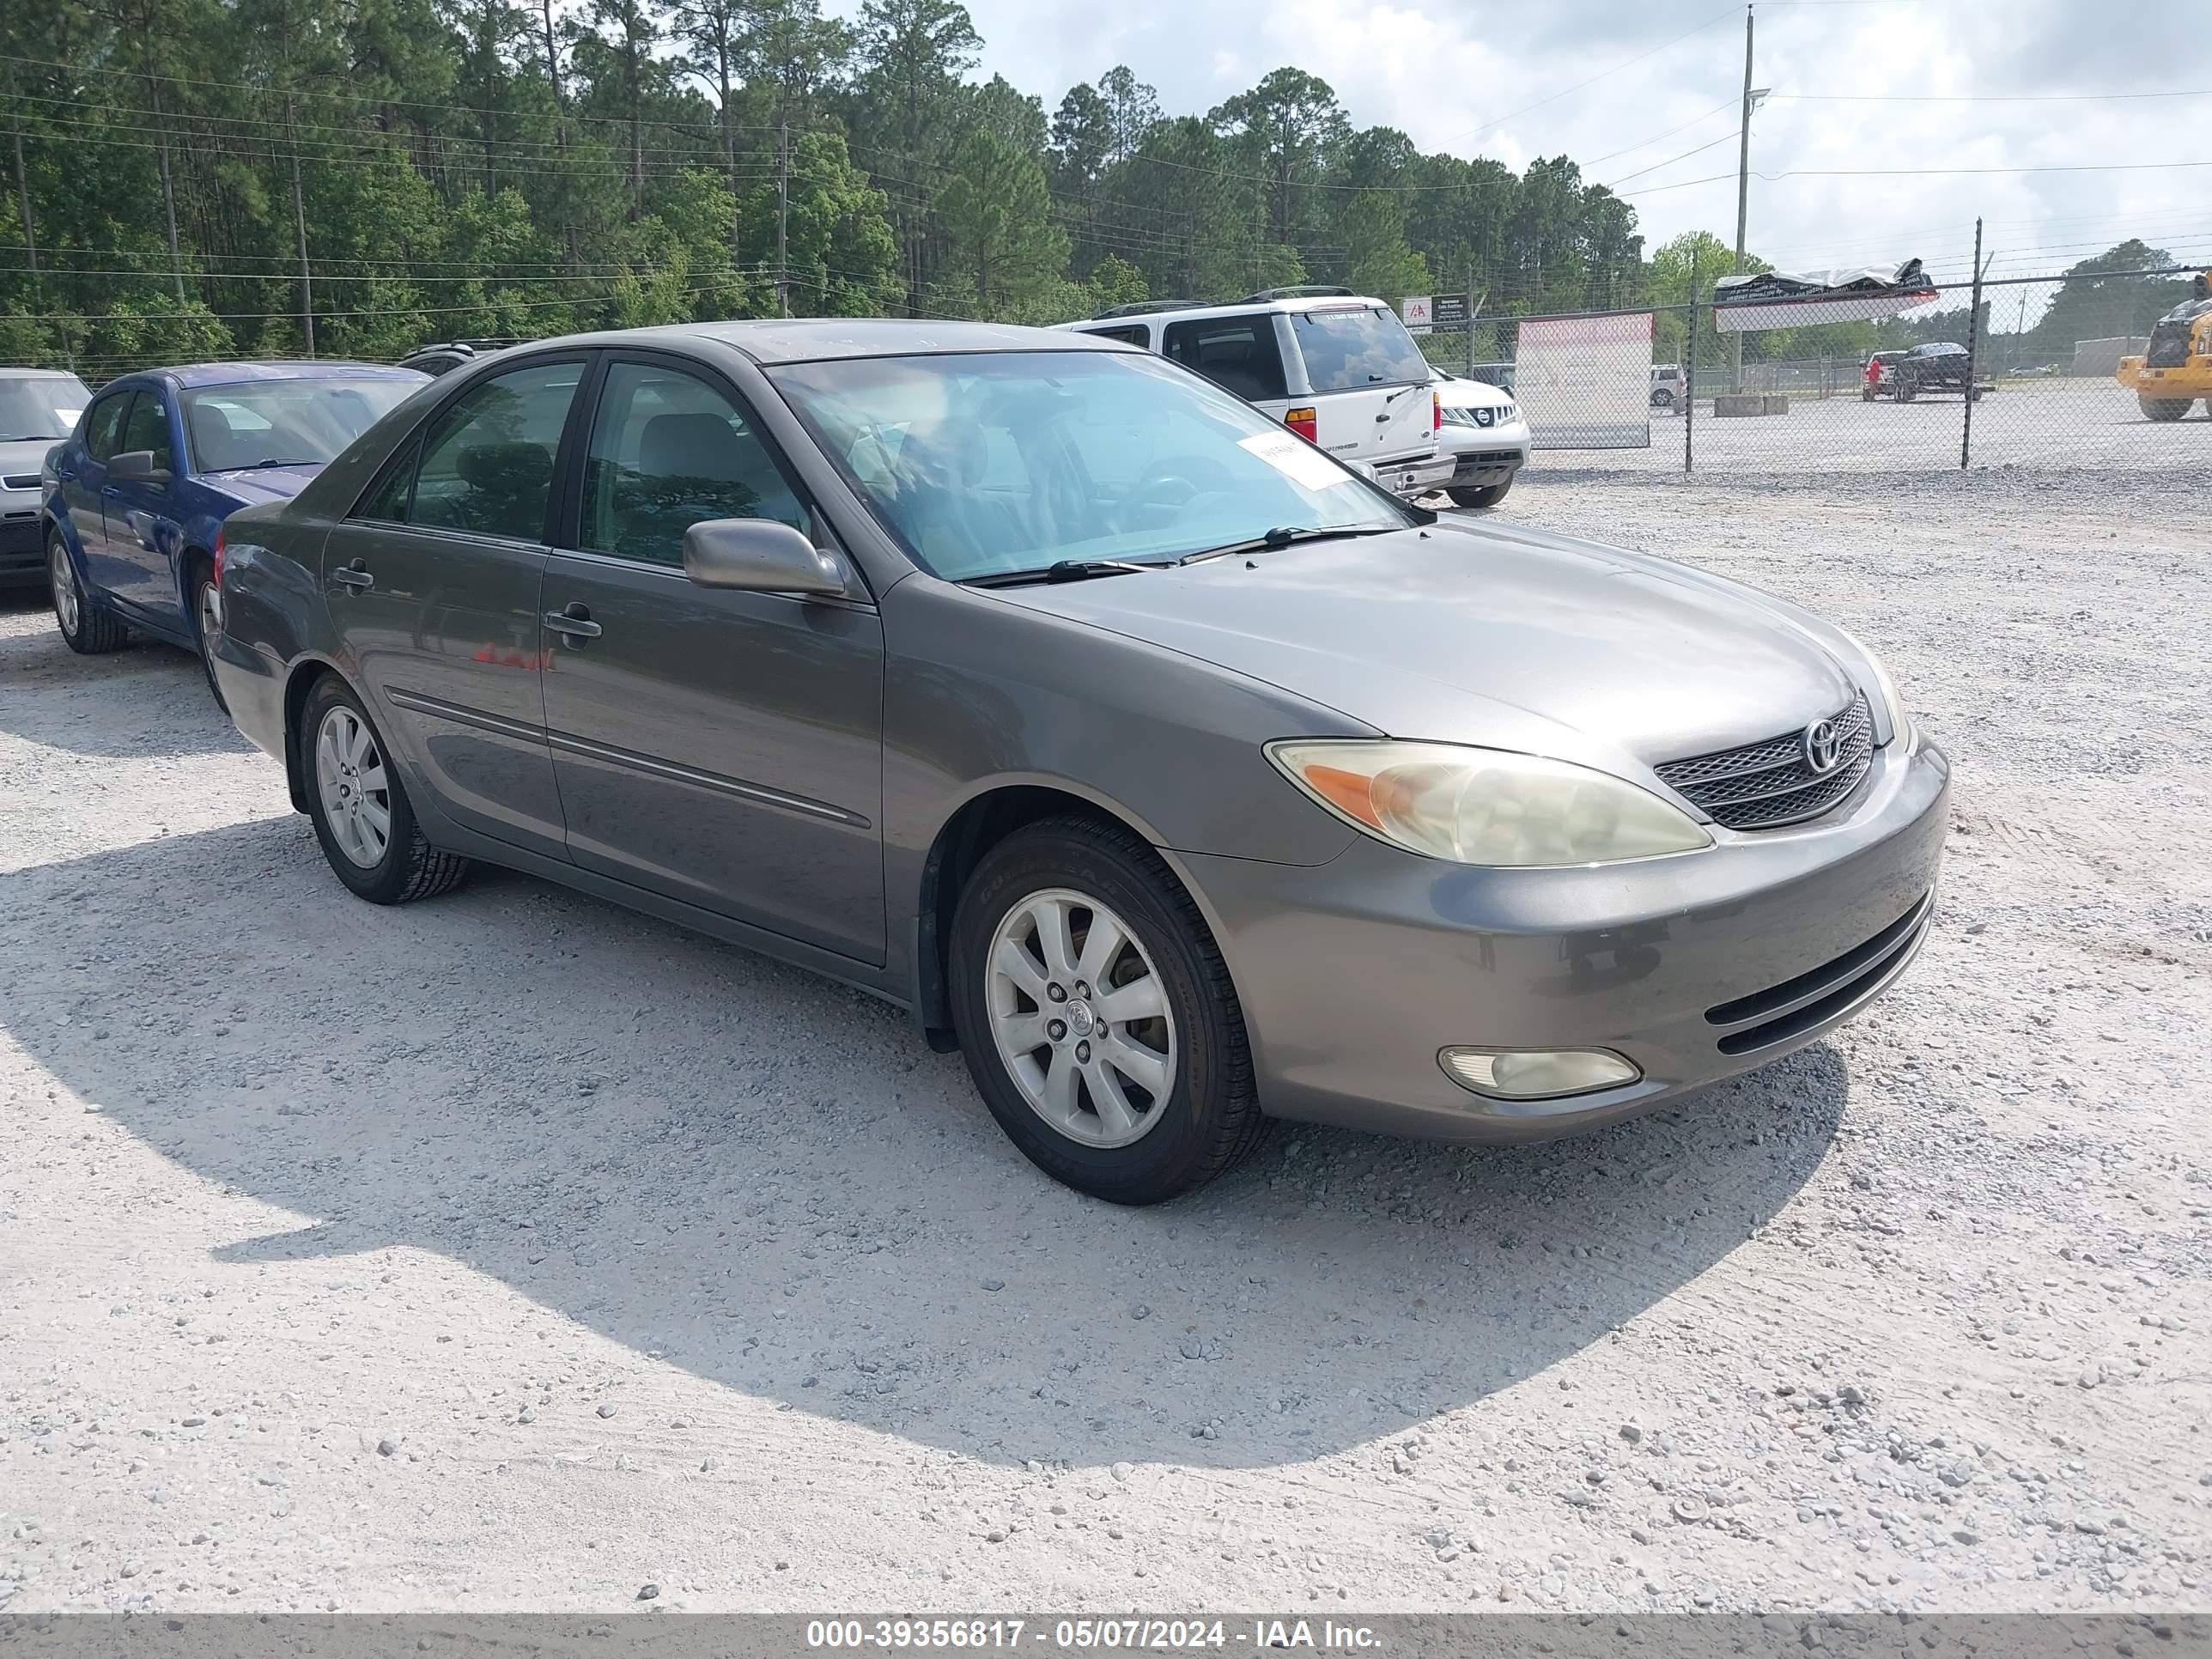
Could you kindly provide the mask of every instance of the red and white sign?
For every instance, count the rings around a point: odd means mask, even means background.
[[[1433,320],[1432,296],[1427,295],[1406,296],[1401,301],[1401,318],[1409,332],[1416,336],[1432,332]]]
[[[1649,447],[1652,313],[1644,313],[1524,320],[1518,325],[1513,389],[1538,447],[1558,448]]]

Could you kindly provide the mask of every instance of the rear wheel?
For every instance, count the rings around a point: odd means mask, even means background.
[[[396,904],[445,892],[459,884],[469,868],[468,860],[432,847],[422,835],[398,773],[359,700],[336,675],[325,675],[307,695],[301,731],[310,780],[309,810],[318,838],[334,873],[356,895],[374,903]]]
[[[2187,414],[2194,399],[2155,398],[2139,395],[2139,405],[2145,416],[2154,422],[2170,422],[2180,420]]]
[[[59,530],[48,532],[48,573],[52,598],[58,626],[65,643],[75,652],[86,654],[106,653],[122,647],[129,638],[123,623],[92,603],[80,583]]]
[[[1466,508],[1484,508],[1492,507],[1503,501],[1510,490],[1513,481],[1509,477],[1504,483],[1488,486],[1457,486],[1449,488],[1447,492],[1455,504]]]
[[[220,595],[210,561],[202,558],[192,566],[190,582],[199,657],[206,683],[218,708],[228,711],[215,673],[212,659],[214,643],[222,631]]]
[[[1067,1186],[1112,1202],[1140,1206],[1165,1200],[1215,1177],[1250,1152],[1264,1131],[1239,1005],[1224,963],[1195,906],[1149,847],[1126,830],[1080,818],[1048,820],[1018,831],[987,853],[961,895],[949,951],[952,1011],[963,1054],[983,1099],[1009,1138],[1038,1167]]]

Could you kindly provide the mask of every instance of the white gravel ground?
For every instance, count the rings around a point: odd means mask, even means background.
[[[446,901],[380,911],[343,895],[270,763],[232,737],[185,656],[156,648],[73,659],[27,599],[0,605],[0,1609],[617,1609],[654,1584],[659,1607],[1106,1610],[1806,1607],[1974,1610],[2212,1607],[2212,1158],[2206,1151],[2212,997],[2212,553],[2200,483],[2079,476],[1595,483],[1559,466],[1526,479],[1504,512],[1678,555],[1808,600],[1885,648],[1923,724],[1957,760],[1956,830],[1936,934],[1900,988],[1832,1041],[1671,1112],[1573,1143],[1489,1152],[1283,1128],[1245,1170],[1166,1210],[1115,1211],[1050,1185],[1003,1142],[954,1060],[931,1054],[900,1015],[855,994],[536,881],[491,872]]]

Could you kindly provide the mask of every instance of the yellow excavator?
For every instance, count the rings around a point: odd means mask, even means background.
[[[2154,422],[2180,420],[2199,397],[2212,399],[2212,270],[2200,272],[2192,278],[2192,295],[2154,324],[2144,355],[2122,358],[2116,376],[2120,385],[2135,392],[2144,416]]]

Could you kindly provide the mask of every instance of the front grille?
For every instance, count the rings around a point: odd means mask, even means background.
[[[0,476],[0,487],[11,490],[27,490],[40,488],[41,482],[40,474],[34,473]]]
[[[1870,768],[1873,748],[1869,707],[1863,693],[1834,718],[1838,727],[1838,759],[1827,773],[1815,773],[1806,758],[1803,732],[1796,732],[1735,749],[1659,765],[1655,769],[1659,778],[1725,827],[1741,830],[1766,830],[1802,822],[1826,813],[1853,792]]]

